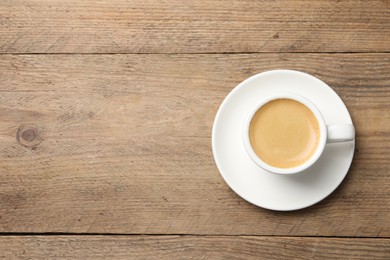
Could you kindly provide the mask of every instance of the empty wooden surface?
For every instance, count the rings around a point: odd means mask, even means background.
[[[205,1],[49,1],[0,1],[0,258],[178,258],[249,258],[280,259],[295,258],[390,259],[390,1]],[[305,71],[325,81],[340,95],[350,111],[357,133],[355,157],[349,173],[339,188],[325,200],[309,208],[292,212],[275,212],[256,207],[239,198],[225,183],[218,173],[211,151],[211,128],[217,110],[223,99],[240,82],[251,75],[267,70],[280,68]]]
[[[209,236],[99,236],[32,236],[18,237],[12,236],[10,237],[0,237],[0,257],[9,258],[23,258],[27,256],[34,259],[44,256],[48,258],[63,258],[72,259],[76,258],[89,259],[101,259],[114,258],[127,259],[132,258],[153,259],[284,259],[386,259],[390,253],[390,239],[367,239],[335,238],[326,239],[318,238],[277,237]]]
[[[79,0],[38,0],[34,1],[18,0],[1,0],[0,5],[0,52],[5,53],[160,53],[208,53],[231,52],[384,52],[390,51],[390,4],[389,0],[375,1],[315,1],[295,0],[291,1],[237,0],[188,1],[174,0],[157,1],[153,0],[119,0],[113,1]]]

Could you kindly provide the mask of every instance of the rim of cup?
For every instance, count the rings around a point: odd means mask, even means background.
[[[288,92],[279,92],[268,96],[257,103],[250,111],[245,121],[243,131],[243,138],[244,144],[246,151],[250,157],[257,165],[266,170],[273,173],[281,174],[285,175],[289,175],[301,172],[305,170],[314,164],[320,157],[325,147],[327,139],[327,129],[324,118],[318,108],[310,101],[304,97],[300,95],[294,93]],[[250,142],[249,136],[249,132],[250,124],[254,115],[261,107],[270,102],[278,99],[291,99],[296,101],[306,106],[314,115],[319,125],[320,129],[320,139],[316,149],[312,156],[304,163],[294,167],[288,168],[281,168],[275,167],[264,162],[254,151]]]

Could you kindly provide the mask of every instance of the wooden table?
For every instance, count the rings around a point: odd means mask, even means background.
[[[1,0],[0,8],[0,258],[28,257],[33,258],[129,258],[260,259],[325,258],[390,259],[390,1],[254,1],[246,0],[214,1],[146,0],[118,1]],[[350,172],[340,187],[328,198],[307,209],[291,212],[274,212],[256,207],[239,198],[224,182],[215,165],[211,149],[211,128],[216,111],[224,98],[239,82],[256,73],[275,68],[295,69],[311,73],[329,84],[341,97],[349,109],[357,131],[356,153]]]

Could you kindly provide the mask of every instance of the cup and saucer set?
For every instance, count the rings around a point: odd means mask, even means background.
[[[355,131],[349,112],[341,99],[334,90],[318,78],[302,72],[289,70],[272,70],[255,75],[242,82],[229,93],[221,104],[214,121],[212,133],[212,148],[215,161],[221,175],[231,189],[246,201],[263,208],[280,211],[288,211],[301,209],[312,205],[322,200],[332,193],[340,184],[345,177],[350,167],[354,155],[355,139]],[[301,148],[300,140],[307,140],[305,136],[298,136],[300,132],[306,133],[306,128],[300,125],[299,112],[304,110],[314,118],[315,124],[315,129],[310,140],[314,140],[315,146],[309,156],[296,165],[283,165],[289,150],[294,151],[295,143]],[[293,136],[288,136],[296,124],[298,128]],[[278,100],[282,100],[281,108],[276,107]],[[294,115],[294,106],[297,107],[298,116]],[[273,149],[271,140],[275,143],[278,149]],[[288,108],[289,102],[293,105],[292,109]],[[283,145],[286,139],[285,149],[280,149]],[[287,111],[279,110],[286,106]]]

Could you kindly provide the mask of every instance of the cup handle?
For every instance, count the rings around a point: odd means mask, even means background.
[[[355,129],[353,125],[351,124],[347,124],[343,125],[333,125],[327,126],[328,137],[327,138],[327,143],[345,142],[354,140],[355,136]]]

